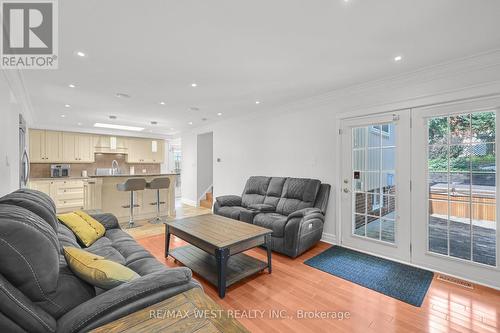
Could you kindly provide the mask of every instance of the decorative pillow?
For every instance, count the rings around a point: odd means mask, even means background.
[[[92,285],[107,290],[111,289],[122,284],[133,280],[140,277],[136,272],[120,264],[110,260],[105,259],[104,257],[93,254],[82,249],[71,247],[64,247],[64,254],[67,262],[70,268],[78,277]]]
[[[104,235],[106,230],[104,226],[96,220],[89,215],[82,211],[77,211],[70,213],[57,215],[58,219],[69,228],[72,230],[72,231],[81,242],[83,244],[87,247],[91,245],[98,239]]]

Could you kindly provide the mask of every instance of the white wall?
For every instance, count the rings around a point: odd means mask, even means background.
[[[0,76],[0,197],[18,188],[19,184],[19,137],[18,130],[19,112],[16,112],[18,106],[13,101],[10,91],[5,81]]]
[[[260,112],[211,124],[182,134],[182,147],[184,156],[183,195],[187,202],[196,200],[195,191],[197,182],[196,175],[196,135],[213,130],[214,140],[214,160],[220,158],[222,162],[214,164],[214,195],[233,194],[240,194],[248,177],[252,175],[285,176],[316,178],[333,186],[325,224],[324,239],[334,241],[338,228],[336,221],[338,218],[337,199],[339,188],[339,163],[338,128],[342,117],[389,111],[491,94],[500,94],[500,51],[490,53],[446,63],[403,75],[340,90],[289,105],[276,108],[265,108],[265,103],[261,104],[264,109]]]
[[[197,161],[196,165],[197,175],[197,202],[200,200],[207,190],[207,189],[213,185],[213,132],[205,133],[197,135]]]

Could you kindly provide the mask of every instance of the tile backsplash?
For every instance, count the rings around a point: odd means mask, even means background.
[[[122,174],[129,174],[130,168],[132,165],[135,170],[135,174],[142,174],[144,169],[146,174],[156,173],[160,173],[161,169],[160,164],[128,164],[126,160],[126,155],[120,154],[107,154],[95,153],[95,163],[71,163],[70,177],[80,177],[83,170],[87,170],[88,175],[95,175],[97,168],[111,168],[113,159],[117,161]],[[45,178],[50,177],[50,170],[51,164],[39,163],[30,163],[30,178]]]

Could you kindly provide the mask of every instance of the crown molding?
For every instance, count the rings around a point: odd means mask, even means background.
[[[402,109],[426,106],[458,100],[500,94],[500,49],[495,49],[490,51],[429,66],[413,71],[338,89],[279,105],[268,106],[262,105],[260,111],[219,120],[208,125],[198,127],[182,132],[180,136],[188,133],[206,131],[231,121],[258,118],[264,119],[271,115],[286,114],[311,110],[323,109],[330,113],[335,113],[338,119],[357,115],[393,111]]]

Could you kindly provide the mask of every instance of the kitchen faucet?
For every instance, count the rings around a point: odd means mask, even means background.
[[[115,160],[112,161],[112,167],[111,165],[112,171],[111,170],[113,176],[114,175],[118,174],[119,168],[118,162]]]

